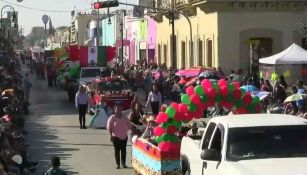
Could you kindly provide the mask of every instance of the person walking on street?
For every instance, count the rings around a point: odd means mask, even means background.
[[[85,117],[90,98],[86,93],[86,88],[84,86],[80,86],[79,89],[79,90],[76,94],[75,98],[75,102],[76,108],[77,108],[79,113],[79,117],[80,129],[87,129],[85,125],[86,120]]]
[[[30,81],[28,76],[30,75],[27,73],[26,72],[25,77],[23,81],[24,91],[24,101],[29,104],[30,92],[30,88],[31,90],[32,85],[31,81]]]
[[[148,104],[150,103],[153,115],[157,115],[159,112],[160,106],[162,103],[162,97],[160,91],[159,93],[158,85],[156,84],[154,84],[152,88],[152,90],[149,94],[147,100],[147,102],[145,106],[147,109]]]
[[[115,152],[115,158],[117,166],[116,168],[119,169],[120,167],[120,161],[123,168],[127,168],[126,163],[126,149],[128,137],[127,131],[131,128],[131,124],[127,116],[123,116],[121,104],[117,103],[119,104],[115,104],[114,115],[110,116],[107,123],[107,129],[109,130],[110,136],[110,140],[113,144]]]
[[[52,157],[50,162],[52,167],[43,174],[46,175],[67,175],[67,173],[63,170],[60,168],[61,163],[60,162],[60,158],[56,156]]]

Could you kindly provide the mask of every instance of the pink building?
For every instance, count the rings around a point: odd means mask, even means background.
[[[129,64],[135,64],[137,60],[145,59],[149,62],[156,62],[155,57],[156,35],[156,23],[152,18],[148,17],[142,18],[144,19],[136,18],[131,16],[127,16],[126,19],[126,31],[127,37],[126,39],[130,41],[130,44],[128,48],[126,48],[126,53],[128,56],[128,60]]]

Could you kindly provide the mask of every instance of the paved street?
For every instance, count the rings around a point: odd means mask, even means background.
[[[31,104],[30,109],[33,114],[28,117],[27,122],[27,128],[29,131],[28,139],[31,146],[29,152],[31,156],[31,160],[40,160],[40,166],[35,174],[40,175],[48,166],[50,157],[56,155],[61,158],[63,168],[67,170],[69,174],[92,175],[100,175],[104,174],[113,175],[123,175],[134,174],[132,168],[116,170],[113,155],[113,147],[109,140],[109,133],[105,130],[98,130],[94,129],[80,130],[78,120],[74,106],[68,103],[66,93],[56,88],[48,88],[46,80],[34,80],[31,97]],[[127,165],[131,168],[130,160],[131,150],[129,145],[127,156]]]

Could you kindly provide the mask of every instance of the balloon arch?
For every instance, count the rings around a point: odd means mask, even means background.
[[[215,105],[226,108],[230,110],[235,114],[257,113],[261,112],[262,106],[261,106],[259,97],[257,96],[252,97],[250,93],[245,91],[244,89],[240,89],[240,85],[238,82],[230,83],[223,79],[218,81],[218,83],[211,83],[207,78],[201,82],[201,85],[195,86],[188,86],[186,89],[186,94],[181,95],[181,103],[171,103],[169,107],[161,108],[161,112],[157,116],[155,122],[160,125],[154,128],[153,133],[156,137],[155,140],[158,144],[161,151],[166,152],[172,151],[173,152],[180,152],[180,142],[179,137],[175,135],[175,134],[182,125],[182,123],[186,123],[192,120],[193,118],[198,119],[203,116],[203,112],[206,108],[215,106]]]

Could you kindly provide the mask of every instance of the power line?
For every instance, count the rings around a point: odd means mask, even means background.
[[[69,13],[72,11],[57,10],[52,10],[42,9],[34,8],[26,6],[25,6],[18,4],[6,1],[7,0],[0,0],[1,1],[6,3],[12,5],[23,8],[31,10],[44,12],[59,13]],[[80,10],[77,11],[84,11],[91,10],[91,8],[88,9]]]

